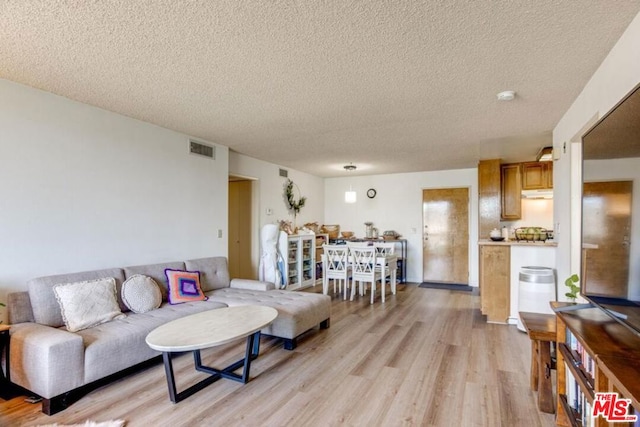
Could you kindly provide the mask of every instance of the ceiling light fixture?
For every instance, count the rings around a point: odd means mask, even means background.
[[[543,161],[553,161],[553,147],[549,146],[540,149],[536,157],[536,161],[540,162]]]
[[[357,195],[355,191],[352,188],[350,183],[350,188],[349,190],[345,192],[345,203],[356,203],[357,199]],[[350,172],[356,170],[356,166],[351,163],[349,165],[345,165],[344,168],[347,172]]]
[[[516,92],[515,91],[507,90],[508,91],[503,91],[497,94],[497,96],[498,100],[503,101],[510,101],[514,99],[516,94]]]

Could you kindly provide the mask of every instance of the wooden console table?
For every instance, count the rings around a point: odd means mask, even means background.
[[[580,425],[580,418],[591,414],[581,414],[570,407],[567,396],[572,388],[577,387],[592,407],[596,392],[615,392],[622,398],[629,399],[637,414],[640,408],[640,337],[612,319],[598,308],[584,308],[579,310],[560,312],[556,311],[557,321],[557,341],[558,345],[557,360],[557,413],[556,424],[563,426]],[[613,425],[619,427],[633,425],[629,423],[609,423],[601,416],[594,420],[593,425],[599,427]],[[567,345],[568,335],[572,335],[582,349],[582,357]],[[551,303],[553,309],[574,305],[570,303],[555,302]],[[575,378],[575,384],[567,384],[567,371]],[[584,366],[586,360],[589,366]]]
[[[556,320],[555,315],[551,314],[520,312],[520,318],[531,340],[531,389],[538,392],[538,408],[542,411],[548,413],[554,413],[555,401],[554,403],[553,394],[551,374],[553,367],[551,355],[551,343],[556,341]]]

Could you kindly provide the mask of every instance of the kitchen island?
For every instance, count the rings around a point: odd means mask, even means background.
[[[557,243],[552,241],[541,242],[511,241],[496,242],[488,239],[479,241],[480,267],[479,281],[481,297],[481,313],[487,316],[487,322],[493,323],[512,324],[517,324],[518,312],[519,274],[522,267],[529,266],[549,267],[555,270],[555,254]]]

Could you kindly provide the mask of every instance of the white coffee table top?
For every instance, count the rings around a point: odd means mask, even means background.
[[[271,323],[277,317],[278,313],[276,309],[264,306],[238,306],[215,309],[187,316],[174,320],[156,328],[147,335],[146,342],[154,350],[165,352],[177,352],[198,350],[224,344],[240,338],[248,336],[258,331]]]

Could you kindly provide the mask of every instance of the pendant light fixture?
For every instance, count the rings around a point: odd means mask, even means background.
[[[345,192],[345,203],[356,203],[357,199],[357,195],[355,191],[352,188],[350,183],[350,188],[349,190]],[[351,163],[349,165],[345,165],[344,168],[347,172],[350,172],[356,170],[356,166]]]

